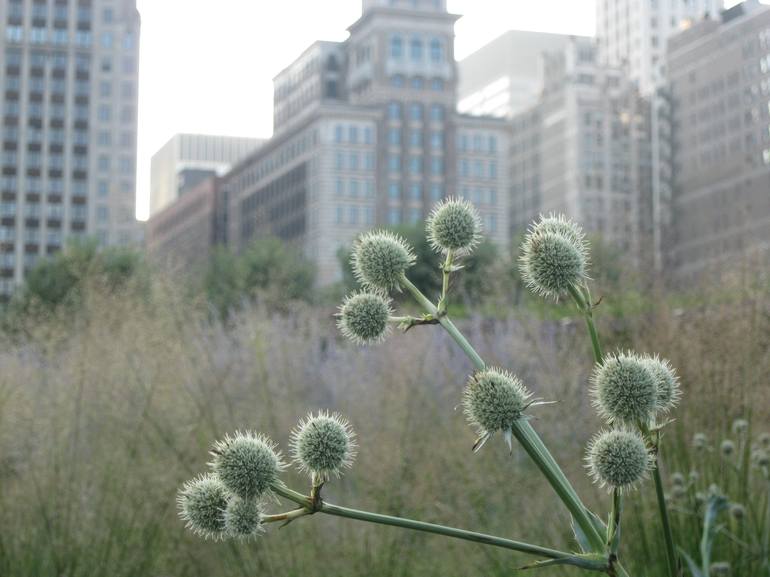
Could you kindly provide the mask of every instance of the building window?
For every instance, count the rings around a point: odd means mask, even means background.
[[[403,54],[403,42],[400,36],[392,36],[390,44],[390,50],[391,58],[396,59],[401,59]]]
[[[394,173],[399,173],[401,169],[401,162],[400,155],[396,154],[390,154],[388,164],[389,172]]]
[[[373,131],[371,127],[367,126],[365,126],[363,132],[363,136],[365,145],[366,144],[372,144],[373,142]]]
[[[423,43],[421,39],[417,38],[413,38],[410,43],[410,54],[411,60],[417,62],[422,61],[423,57]]]
[[[441,200],[444,196],[443,187],[440,183],[432,183],[431,186],[431,200],[434,202]]]
[[[430,49],[431,61],[435,63],[439,63],[443,61],[443,49],[441,41],[437,39],[432,39],[430,45]]]
[[[410,195],[412,199],[417,201],[422,200],[422,184],[418,182],[410,183]]]
[[[388,192],[389,198],[395,200],[400,199],[401,195],[401,188],[400,183],[396,182],[390,182],[388,188]]]
[[[344,181],[341,179],[337,179],[336,184],[336,193],[339,197],[340,196],[344,195],[344,188],[345,190]]]
[[[410,106],[410,117],[412,121],[418,122],[422,120],[423,114],[423,109],[421,103],[412,103]]]
[[[398,74],[391,76],[391,86],[395,87],[396,88],[402,88],[404,85],[404,76],[399,74]]]
[[[350,196],[353,197],[357,197],[359,194],[359,181],[354,179],[350,181]]]
[[[445,88],[445,84],[443,79],[439,78],[435,78],[431,80],[431,89],[438,92],[443,91]]]
[[[344,154],[341,152],[337,152],[336,155],[336,167],[337,171],[344,170],[345,165]]]
[[[359,156],[358,152],[350,152],[349,157],[349,169],[352,171],[357,171],[359,167]]]
[[[431,157],[431,174],[435,176],[439,176],[443,174],[444,170],[444,165],[443,158],[438,156]]]
[[[364,208],[365,219],[365,223],[366,225],[370,225],[374,224],[374,211],[373,207],[368,206]]]
[[[497,166],[495,161],[490,161],[488,167],[488,174],[490,179],[496,179],[497,175]]]
[[[424,88],[424,80],[421,76],[416,76],[412,78],[411,84],[413,89],[416,90],[423,90]]]
[[[349,208],[349,224],[357,224],[358,222],[358,206],[352,205]]]
[[[419,223],[422,219],[422,214],[421,209],[417,208],[410,209],[409,218],[411,224],[415,224]]]
[[[338,224],[342,224],[344,221],[344,207],[340,205],[336,205],[335,219],[335,223]]]
[[[401,142],[401,129],[397,128],[391,128],[389,131],[389,144],[395,146],[400,146]]]
[[[422,137],[422,130],[410,130],[410,146],[418,148],[422,147],[423,142]]]
[[[358,142],[358,127],[352,124],[349,128],[349,142],[353,144],[357,144]]]
[[[388,105],[388,115],[391,120],[400,120],[401,116],[401,107],[400,103],[393,102]]]
[[[344,129],[342,125],[336,125],[335,128],[335,142],[338,143],[342,143],[343,139]]]
[[[371,171],[375,169],[375,158],[373,152],[366,152],[364,155],[364,166],[365,170]]]
[[[412,155],[410,158],[410,173],[414,175],[418,175],[422,174],[423,165],[422,161],[422,157],[418,155]]]
[[[439,122],[443,121],[444,117],[444,107],[439,104],[432,104],[431,107],[431,119],[435,122]]]
[[[443,148],[443,131],[431,131],[431,148],[435,150],[439,150]]]
[[[388,224],[392,226],[399,225],[401,221],[399,209],[395,208],[390,208],[388,211]]]

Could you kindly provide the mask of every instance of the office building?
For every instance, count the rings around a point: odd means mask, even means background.
[[[96,237],[102,245],[127,244],[137,241],[142,232],[135,218],[137,107],[140,18],[133,0],[5,0],[0,3],[0,18],[5,30],[0,42],[2,129],[2,179],[0,183],[0,298],[5,301],[40,257],[59,251],[70,237]]]
[[[459,74],[458,97],[458,109],[460,113],[510,118],[536,104],[539,98],[543,82],[542,53],[563,50],[570,36],[558,34],[511,30],[501,35],[458,63]]]
[[[522,236],[530,222],[540,214],[563,213],[581,223],[585,230],[620,250],[634,262],[640,261],[649,233],[650,161],[648,104],[620,70],[599,64],[596,44],[591,38],[572,38],[563,50],[545,54],[543,58],[544,80],[542,95],[536,105],[512,118],[510,153],[511,236]]]
[[[666,248],[667,268],[683,281],[708,273],[728,270],[748,257],[767,256],[770,245],[770,8],[748,0],[722,13],[720,17],[701,22],[671,39],[668,50],[668,76],[671,106],[671,146],[673,157],[672,233]]]
[[[364,231],[379,226],[420,225],[435,202],[447,196],[464,195],[476,202],[491,238],[506,251],[508,242],[507,171],[507,127],[503,121],[491,118],[474,118],[456,114],[457,66],[454,57],[454,23],[458,17],[447,12],[445,0],[364,0],[362,15],[349,29],[349,38],[343,42],[316,42],[274,79],[274,138],[235,166],[222,180],[222,189],[229,206],[228,242],[237,250],[263,235],[274,235],[296,245],[318,268],[318,281],[323,285],[342,279],[338,253]]]
[[[150,214],[154,215],[177,199],[195,177],[193,171],[199,171],[199,175],[205,177],[210,170],[220,175],[224,174],[231,166],[260,146],[264,141],[260,139],[252,138],[191,134],[176,134],[155,153],[151,159]],[[183,171],[188,179],[187,185],[179,179]]]
[[[621,68],[624,73],[637,83],[643,95],[648,96],[665,81],[665,53],[667,39],[685,28],[705,18],[717,16],[723,5],[723,0],[597,0],[596,5],[597,36],[602,63]]]

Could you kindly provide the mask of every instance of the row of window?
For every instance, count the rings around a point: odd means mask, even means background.
[[[475,133],[471,135],[463,133],[460,133],[458,140],[458,150],[462,152],[471,152],[469,151],[493,154],[497,152],[497,137],[494,135],[486,135],[482,133]]]
[[[423,120],[425,105],[415,102],[408,105],[408,116],[411,121],[419,122]],[[388,106],[388,119],[396,121],[401,121],[404,107],[401,102],[391,102]],[[445,107],[440,104],[433,104],[429,106],[429,112],[430,120],[434,122],[440,122],[444,120],[445,114]]]
[[[422,175],[424,172],[424,159],[423,155],[410,155],[404,160],[407,164],[407,169],[410,174],[417,175]],[[444,174],[445,168],[444,158],[441,156],[430,156],[428,169],[430,174],[436,176],[440,176]],[[399,154],[392,153],[388,155],[388,172],[395,174],[402,172],[402,156]]]
[[[466,158],[461,158],[459,162],[458,169],[460,177],[480,179],[497,179],[497,164],[495,160],[486,161],[479,159],[470,160]]]
[[[414,90],[424,90],[426,87],[426,79],[421,76],[413,76],[409,81],[409,86]],[[407,84],[407,79],[404,75],[396,74],[390,77],[390,85],[396,88],[404,88]],[[445,88],[445,81],[441,78],[431,78],[428,84],[431,90],[439,92],[443,91]]]
[[[430,62],[434,64],[439,64],[445,61],[445,55],[444,42],[438,38],[434,38],[427,41],[419,37],[415,36],[408,39],[408,47],[409,59],[413,62],[423,62],[425,59],[426,46]],[[397,60],[403,59],[405,52],[405,48],[406,40],[400,35],[393,35],[390,40],[390,55],[392,59]]]
[[[347,153],[341,151],[336,152],[335,166],[336,170],[341,171],[345,170],[354,171],[363,170],[372,172],[375,168],[375,156],[373,152],[366,152],[362,154],[356,151],[351,151]]]
[[[15,193],[19,191],[17,176],[3,175],[0,179],[0,191]],[[64,180],[60,178],[54,178],[52,177],[48,179],[45,189],[49,195],[64,195]],[[43,179],[32,177],[27,177],[24,186],[24,192],[34,194],[43,194]],[[87,195],[87,184],[83,181],[76,180],[71,183],[71,191],[73,196],[79,197],[83,197]],[[133,179],[121,179],[116,190],[122,194],[133,194],[135,190]],[[106,180],[98,180],[96,184],[97,194],[101,197],[105,197],[109,195],[110,191],[110,183]]]
[[[443,150],[444,146],[444,130],[435,130],[429,132],[430,148],[433,150]],[[422,148],[424,138],[422,130],[417,129],[408,131],[408,146],[415,148]],[[390,146],[401,146],[403,135],[402,129],[394,127],[389,129],[388,134],[388,141]]]
[[[417,201],[423,199],[423,184],[420,182],[413,182],[408,184],[408,191],[410,199]],[[392,200],[398,200],[402,199],[402,184],[398,181],[391,181],[388,185],[388,197]],[[430,200],[435,203],[444,197],[444,186],[440,183],[430,183]]]
[[[340,225],[360,225],[358,224],[370,225],[374,225],[374,207],[368,206],[360,207],[356,205],[336,205],[335,210],[335,224]]]
[[[353,179],[348,180],[342,179],[337,179],[335,185],[335,192],[337,196],[343,196],[348,195],[351,197],[357,197],[361,195],[367,197],[371,197],[375,196],[375,190],[374,181],[370,179],[361,180]]]
[[[53,29],[49,31],[45,28],[34,27],[30,29],[27,38],[31,44],[43,44],[50,43],[56,45],[66,45],[70,43],[70,36],[67,30],[63,29]],[[6,26],[6,41],[13,43],[23,43],[25,40],[25,31],[23,27],[19,26]],[[92,34],[88,31],[78,30],[74,32],[72,40],[76,46],[83,47],[90,47],[92,44]]]
[[[397,226],[405,222],[413,225],[420,223],[423,219],[423,211],[419,208],[411,208],[406,211],[405,218],[402,215],[402,210],[398,208],[393,207],[388,209],[388,218],[387,216],[388,225],[393,226]]]
[[[359,144],[359,134],[363,144],[373,144],[373,129],[369,126],[360,127],[352,124],[347,126],[338,123],[335,127],[335,135],[334,139],[335,143],[340,143]]]

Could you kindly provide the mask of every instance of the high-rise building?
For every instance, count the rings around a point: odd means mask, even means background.
[[[587,38],[572,38],[563,50],[544,54],[544,83],[541,97],[535,106],[513,117],[510,148],[511,218],[511,235],[522,235],[528,226],[539,214],[562,213],[580,222],[588,233],[597,235],[635,260],[640,260],[648,233],[650,187],[649,106],[620,69],[598,64],[596,42]]]
[[[457,67],[454,57],[454,24],[458,17],[447,12],[445,0],[364,0],[362,16],[349,27],[350,38],[343,42],[316,42],[274,79],[275,95],[274,137],[223,177],[222,188],[229,201],[229,242],[237,249],[260,235],[272,234],[297,245],[318,268],[318,282],[325,285],[341,278],[338,250],[351,244],[357,235],[371,227],[421,223],[435,202],[447,196],[462,195],[476,203],[486,225],[488,236],[506,250],[508,241],[507,126],[500,119],[467,117],[454,113],[457,97]]]
[[[192,134],[176,134],[155,153],[151,159],[150,214],[154,215],[178,198],[190,184],[189,180],[196,177],[194,171],[200,171],[199,175],[204,176],[211,170],[221,176],[235,163],[259,147],[265,140],[253,138]],[[183,172],[188,176],[187,185],[179,178]]]
[[[539,98],[543,82],[542,53],[563,50],[569,39],[568,35],[512,30],[500,36],[459,62],[458,111],[462,113],[510,118],[536,104]]]
[[[723,5],[723,0],[596,0],[596,24],[602,62],[622,69],[633,81],[637,82],[643,95],[649,95],[665,81],[665,60],[666,42],[670,37],[693,23],[708,17],[716,17]]]
[[[668,74],[671,106],[673,167],[672,235],[666,251],[668,269],[683,281],[739,261],[745,256],[768,255],[770,248],[770,7],[747,1],[722,13],[721,17],[703,21],[673,38],[669,43]]]
[[[5,30],[0,42],[0,77],[2,113],[2,176],[0,182],[0,299],[6,299],[39,257],[55,252],[71,237],[94,236],[104,245],[136,242],[141,230],[135,218],[138,71],[140,20],[134,0],[3,0],[0,4],[0,18]]]

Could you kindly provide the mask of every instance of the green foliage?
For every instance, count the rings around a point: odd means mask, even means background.
[[[256,301],[269,307],[290,306],[291,302],[301,300],[312,301],[315,271],[312,265],[301,256],[297,250],[277,238],[269,237],[256,240],[239,255],[225,247],[219,247],[212,253],[203,281],[205,295],[210,303],[223,315],[242,306],[246,302]]]

